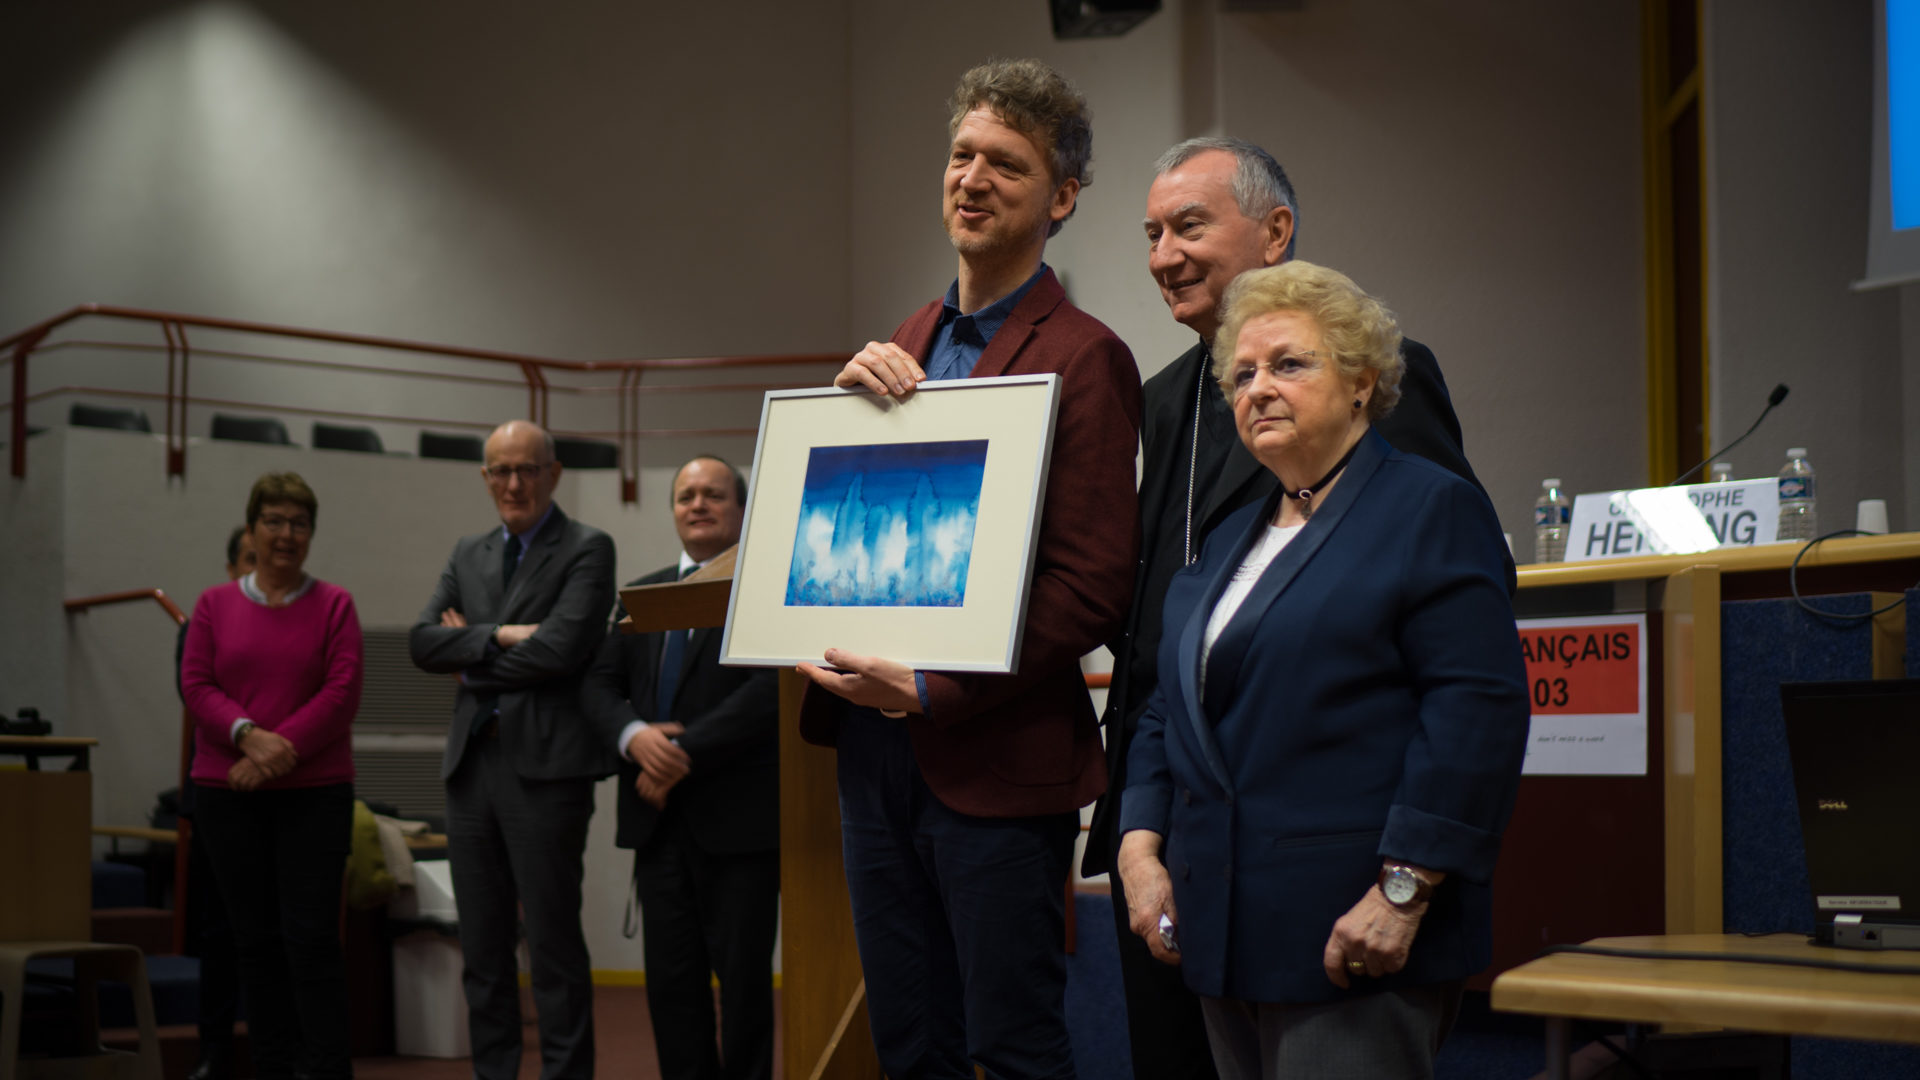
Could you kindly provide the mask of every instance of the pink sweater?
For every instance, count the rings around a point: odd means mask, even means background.
[[[351,595],[344,589],[316,580],[302,596],[284,607],[272,608],[248,600],[237,583],[222,584],[203,593],[196,603],[183,652],[181,674],[185,700],[197,721],[196,751],[190,775],[198,783],[226,788],[229,769],[241,755],[230,739],[234,721],[243,717],[292,741],[299,761],[289,774],[266,784],[265,789],[307,787],[351,781],[354,775],[349,731],[361,696],[363,661],[362,636]]]

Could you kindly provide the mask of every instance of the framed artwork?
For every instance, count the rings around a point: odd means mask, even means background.
[[[804,660],[819,663],[829,647],[896,660],[922,670],[1008,673],[1017,663],[1060,389],[1057,374],[926,382],[903,401],[833,387],[769,392],[765,398],[720,661],[734,666],[788,666]]]

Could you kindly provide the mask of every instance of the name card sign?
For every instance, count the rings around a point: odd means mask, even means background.
[[[1531,703],[1530,736],[1522,773],[1532,775],[1644,775],[1647,770],[1648,715],[1647,696],[1646,615],[1631,615],[1517,620]]]
[[[1778,529],[1778,491],[1775,478],[1587,494],[1575,497],[1564,560],[1571,562],[1634,555],[1698,553],[1724,547],[1741,547],[1775,543]]]

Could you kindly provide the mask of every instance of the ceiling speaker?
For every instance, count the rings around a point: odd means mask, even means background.
[[[1060,40],[1122,36],[1160,9],[1160,0],[1049,0],[1054,37]]]

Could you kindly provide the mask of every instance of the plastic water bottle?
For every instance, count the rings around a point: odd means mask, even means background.
[[[1561,479],[1549,477],[1542,482],[1543,490],[1535,505],[1536,542],[1535,549],[1535,562],[1542,563],[1564,561],[1566,541],[1571,519],[1571,503],[1561,489]]]
[[[1711,484],[1724,484],[1733,482],[1732,464],[1724,462],[1716,462],[1711,465]]]
[[[1818,535],[1815,493],[1814,472],[1807,460],[1807,449],[1799,447],[1787,449],[1787,463],[1778,474],[1779,516],[1777,539],[1781,541],[1806,541],[1814,539]]]

